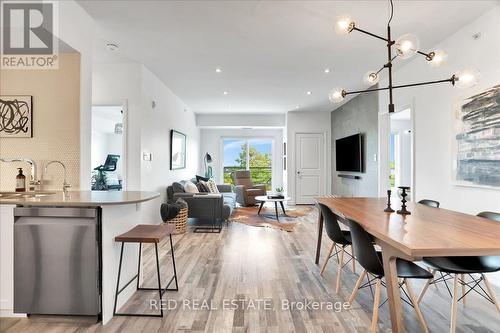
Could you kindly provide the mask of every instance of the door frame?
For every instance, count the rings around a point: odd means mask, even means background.
[[[409,109],[410,111],[410,115],[411,131],[410,135],[411,147],[411,173],[411,185],[410,183],[411,191],[411,195],[408,201],[415,201],[416,189],[416,158],[415,135],[416,137],[415,128],[415,108],[414,103],[410,103],[397,108],[393,114]],[[392,132],[391,127],[391,114],[386,113],[387,117],[387,129],[386,133],[387,139],[387,151],[388,153],[390,148],[390,136]],[[389,180],[387,176],[384,184],[389,189]],[[389,168],[389,157],[390,159],[389,152],[386,157],[387,157],[387,167]],[[389,169],[384,173],[387,175],[391,174]]]
[[[122,141],[122,154],[121,158],[123,165],[123,171],[124,179],[122,183],[122,191],[126,191],[129,178],[129,171],[127,165],[128,155],[127,157],[128,145],[128,99],[124,99],[116,102],[96,103],[91,105],[91,122],[90,120],[91,134],[92,132],[92,125],[93,107],[112,107],[121,106],[123,112],[122,117],[123,126]],[[91,137],[91,141],[90,154],[92,154],[92,134]],[[90,189],[90,178],[89,181],[88,179]],[[89,156],[89,160],[91,160],[91,156]]]
[[[328,139],[328,132],[324,131],[320,131],[316,132],[306,131],[308,132],[294,132],[294,154],[293,163],[290,163],[291,164],[289,168],[292,173],[293,177],[293,191],[292,200],[290,200],[290,204],[297,205],[301,205],[301,203],[297,203],[297,196],[298,192],[297,185],[297,163],[298,135],[305,135],[310,134],[321,135],[323,138],[323,164],[322,177],[325,183],[324,189],[324,193],[320,193],[320,195],[325,195],[330,192],[331,184],[331,180],[328,173],[328,167],[330,164],[330,158],[329,149],[330,145]]]

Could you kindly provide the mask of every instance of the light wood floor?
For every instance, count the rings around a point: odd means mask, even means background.
[[[296,220],[302,223],[291,233],[265,228],[259,228],[233,223],[220,234],[199,234],[189,233],[174,237],[180,291],[165,293],[167,298],[178,302],[177,309],[166,312],[163,318],[115,317],[106,327],[80,319],[32,316],[28,319],[0,319],[0,331],[6,333],[27,332],[83,332],[87,333],[100,332],[210,332],[369,332],[372,300],[369,289],[362,289],[352,309],[339,312],[326,309],[320,310],[282,310],[282,300],[297,301],[346,301],[358,276],[352,273],[349,266],[344,273],[340,297],[335,295],[336,262],[332,260],[322,278],[319,274],[320,268],[314,264],[314,254],[316,235],[316,211],[309,216]],[[459,305],[458,332],[500,332],[500,314],[496,312],[494,306],[478,296],[470,294],[467,300],[467,306]],[[449,328],[449,317],[451,300],[443,285],[438,289],[431,287],[423,301],[421,307],[431,332],[447,332]],[[273,309],[223,309],[223,299],[243,299],[256,305],[258,300],[271,300]],[[148,310],[149,299],[155,299],[157,294],[140,292],[135,294],[122,310],[137,311]],[[146,247],[144,258],[148,273],[144,283],[149,286],[154,286],[155,280],[152,250]],[[413,310],[405,304],[405,321],[408,332],[421,332]],[[216,309],[186,309],[182,303],[185,299],[211,302]],[[390,332],[387,303],[380,308],[379,332]],[[161,245],[162,259],[167,260],[167,242]],[[170,273],[170,262],[162,261],[166,264],[163,277]],[[324,238],[323,256],[331,243]],[[420,291],[423,283],[414,281],[414,289]],[[362,270],[358,267],[357,274]]]

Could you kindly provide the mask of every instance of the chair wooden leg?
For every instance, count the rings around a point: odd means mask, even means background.
[[[356,261],[354,255],[354,250],[352,245],[351,244],[351,248],[352,264],[352,269],[353,273],[356,273]]]
[[[365,270],[363,270],[355,285],[350,297],[348,301],[351,305],[352,307],[352,304],[354,301],[359,291],[359,287],[360,287],[365,276],[367,271]]]
[[[462,302],[465,307],[466,305],[466,295],[465,297],[466,292],[465,277],[465,275],[463,274],[460,275],[460,279],[462,282],[462,287],[461,285],[462,293]]]
[[[428,280],[420,293],[417,299],[417,303],[420,303],[423,297],[431,283],[434,281],[434,278],[432,278]],[[435,269],[432,269],[431,272],[433,277],[436,271]]]
[[[424,333],[428,333],[429,332],[425,322],[425,320],[421,311],[419,305],[412,288],[409,280],[408,279],[404,279],[404,283],[408,292],[408,295],[414,307],[417,317],[418,320],[422,330]]]
[[[489,294],[495,305],[498,312],[500,313],[500,305],[497,300],[496,297],[495,292],[486,276],[483,274],[482,273],[483,280]]]
[[[342,268],[344,261],[344,257],[345,247],[343,246],[342,245],[340,255],[338,269],[337,269],[336,288],[336,294],[339,294],[340,290],[340,285]]]
[[[324,275],[323,274],[330,259],[330,257],[335,247],[335,242],[332,242],[332,244],[327,255],[324,263],[321,270],[320,275]]]
[[[370,332],[372,333],[376,333],[377,331],[378,316],[381,290],[381,279],[377,279],[375,289],[374,301],[372,319]]]
[[[454,278],[453,291],[453,298],[451,312],[451,318],[450,333],[455,333],[456,329],[457,314],[458,306],[458,300],[459,296],[458,293],[459,283],[458,278],[458,274],[455,274]]]

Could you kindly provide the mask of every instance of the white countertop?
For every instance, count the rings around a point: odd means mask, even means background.
[[[91,206],[120,205],[139,203],[151,200],[161,196],[156,192],[132,191],[69,191],[66,195],[61,191],[44,191],[33,193],[26,192],[13,196],[0,196],[0,204],[9,205],[49,206]]]

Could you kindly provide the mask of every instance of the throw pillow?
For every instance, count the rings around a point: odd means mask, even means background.
[[[183,193],[185,192],[184,187],[183,185],[177,182],[175,182],[172,184],[173,192],[176,193]]]
[[[204,177],[197,175],[196,176],[196,181],[198,182],[202,181],[206,182],[209,181],[209,178]]]
[[[184,185],[184,189],[186,193],[199,193],[198,188],[190,181],[186,181],[186,183]]]
[[[206,181],[200,180],[196,185],[199,191],[199,192],[203,193],[210,192],[210,191],[207,185]]]
[[[216,184],[214,179],[210,179],[207,183],[208,189],[209,187],[209,192],[212,193],[219,193],[219,191]]]

